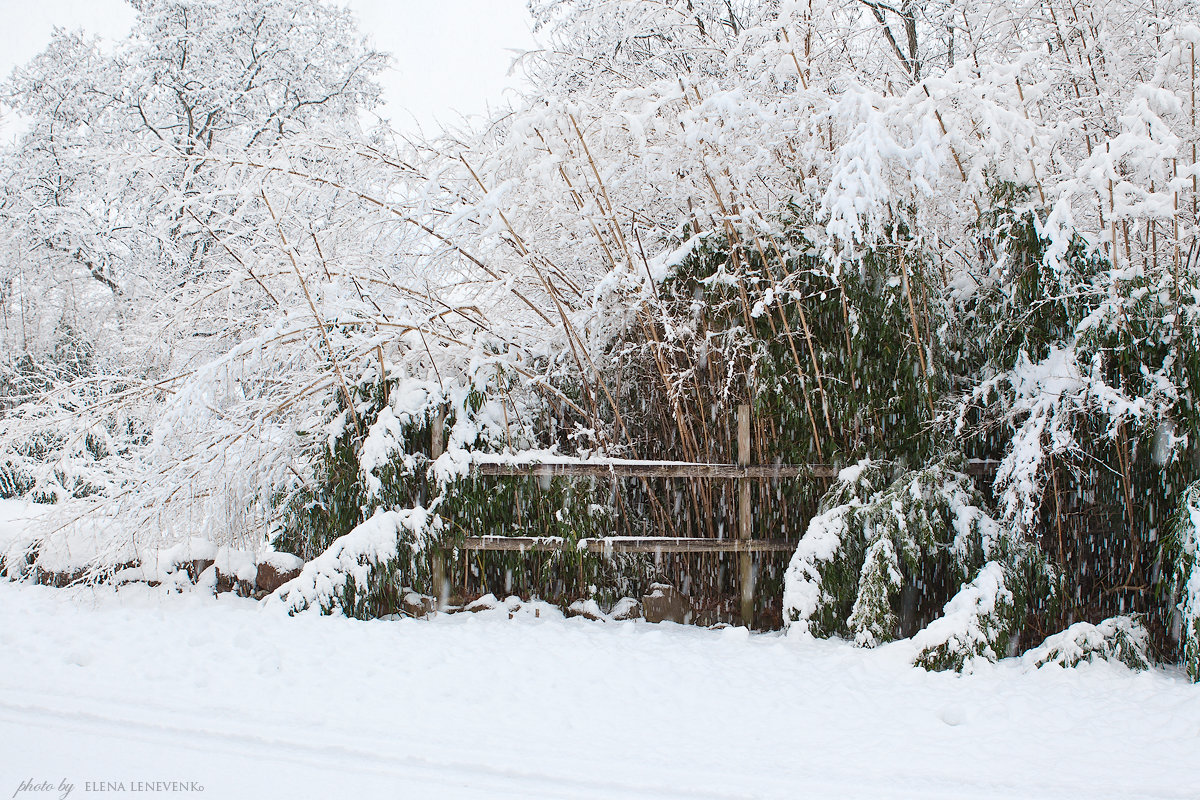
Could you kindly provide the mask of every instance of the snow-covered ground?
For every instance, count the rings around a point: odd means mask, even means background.
[[[360,621],[307,615],[290,618],[242,598],[171,595],[147,588],[62,590],[0,582],[0,794],[12,797],[24,780],[74,783],[73,798],[88,796],[86,783],[125,783],[106,797],[178,796],[187,792],[133,792],[134,781],[196,782],[208,798],[743,798],[758,797],[1083,798],[1196,798],[1200,792],[1200,689],[1173,671],[1132,672],[1110,664],[1028,671],[1014,660],[967,676],[932,674],[907,666],[902,645],[864,652],[842,643],[639,622],[597,623],[527,606],[510,619],[505,609],[419,620]],[[49,797],[61,794],[21,792],[14,797]]]

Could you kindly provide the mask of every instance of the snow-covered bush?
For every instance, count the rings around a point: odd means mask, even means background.
[[[985,504],[966,474],[961,456],[947,456],[925,469],[902,471],[888,483],[880,466],[867,463],[843,472],[822,503],[823,512],[813,519],[787,571],[784,596],[785,622],[791,629],[819,636],[839,635],[853,638],[857,645],[868,647],[914,634],[920,651],[915,662],[928,668],[961,668],[972,659],[980,656],[994,660],[1010,653],[1030,599],[1030,578],[1041,573],[1040,590],[1053,592],[1048,566],[1030,554],[1030,549],[987,513]]]
[[[414,571],[416,558],[423,548],[431,521],[428,512],[421,507],[403,511],[379,511],[345,535],[338,538],[322,553],[305,564],[298,576],[276,590],[269,602],[279,604],[292,614],[312,609],[328,614],[334,612],[357,618],[367,618],[393,612],[399,608],[401,585],[395,573],[410,574]]]
[[[980,507],[981,503],[967,476],[960,472],[961,462],[948,458],[938,464],[913,472],[902,472],[892,481],[879,481],[881,467],[867,463],[842,472],[836,485],[822,504],[825,511],[813,520],[789,568],[784,610],[790,625],[815,633],[852,635],[865,647],[896,638],[902,590],[905,582],[936,593],[936,586],[925,586],[922,580],[948,568],[947,585],[955,588],[1000,547],[1001,529]],[[847,606],[849,614],[836,613],[834,626],[820,625],[812,631],[813,621],[829,617],[828,604]],[[838,553],[849,554],[849,564],[838,564]],[[910,627],[915,621],[916,607],[908,609]]]
[[[930,670],[969,671],[977,659],[993,662],[1012,654],[1022,615],[1024,597],[1015,594],[1008,584],[1011,571],[995,561],[989,561],[968,584],[964,585],[946,604],[943,615],[912,637],[917,650],[913,663]]]
[[[785,579],[784,598],[784,622],[789,629],[821,637],[848,634],[848,620],[857,596],[860,570],[863,565],[864,540],[855,527],[857,512],[887,484],[885,467],[871,462],[864,462],[841,471],[837,481],[821,500],[818,514],[810,520],[808,529],[791,560]]]
[[[1053,664],[1067,668],[1073,668],[1081,663],[1094,661],[1098,659],[1119,662],[1135,670],[1146,670],[1152,662],[1149,653],[1149,633],[1138,618],[1128,616],[1110,618],[1094,625],[1086,622],[1075,623],[1063,631],[1047,638],[1044,643],[1026,653],[1023,660],[1037,667]]]
[[[520,387],[497,381],[496,361],[466,365],[475,373],[451,372],[453,361],[440,364],[440,381],[420,379],[389,362],[387,380],[381,383],[374,367],[350,387],[355,414],[335,400],[298,433],[312,466],[303,483],[282,502],[273,546],[307,559],[320,558],[364,521],[385,510],[409,514],[408,509],[430,509],[419,559],[404,559],[372,572],[370,592],[397,599],[404,587],[415,587],[434,595],[442,590],[432,585],[431,559],[439,558],[452,576],[470,573],[480,586],[503,582],[505,592],[520,591],[567,603],[598,585],[608,594],[636,592],[649,578],[648,557],[600,557],[568,546],[581,540],[611,533],[616,519],[606,482],[530,477],[473,477],[468,472],[473,456],[486,453],[503,460],[507,452],[552,444],[527,422],[545,413],[543,402]],[[564,541],[565,549],[532,555],[467,551],[460,547],[467,536],[533,536]],[[377,600],[370,607],[384,614],[396,610]],[[445,452],[433,459],[433,439],[440,440]]]

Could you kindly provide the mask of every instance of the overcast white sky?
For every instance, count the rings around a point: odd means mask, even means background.
[[[384,113],[398,129],[410,128],[415,122],[429,129],[438,122],[456,122],[460,115],[479,115],[498,102],[514,80],[506,76],[515,51],[535,48],[524,0],[341,0],[340,5],[349,5],[359,17],[361,29],[378,48],[393,53],[395,71],[383,78],[386,106]],[[108,39],[120,38],[128,31],[135,14],[123,0],[0,0],[0,75],[7,76],[13,67],[30,59],[46,44],[53,27],[80,28]]]

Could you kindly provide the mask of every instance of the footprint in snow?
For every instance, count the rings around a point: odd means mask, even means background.
[[[946,724],[953,727],[964,724],[968,721],[965,707],[960,705],[951,705],[943,708],[938,715],[941,720]]]

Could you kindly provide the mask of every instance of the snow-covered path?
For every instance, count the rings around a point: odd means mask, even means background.
[[[0,795],[11,797],[24,780],[74,783],[73,798],[88,796],[84,782],[125,783],[126,792],[105,792],[107,797],[179,796],[187,792],[132,792],[133,781],[171,780],[203,784],[207,798],[388,798],[1111,797],[1200,797],[1200,688],[1169,672],[1132,673],[1108,664],[1027,672],[1012,662],[964,678],[908,668],[900,645],[868,653],[836,642],[804,642],[732,629],[717,631],[641,623],[607,624],[500,610],[416,620],[362,622],[309,616],[288,619],[233,597],[160,596],[142,586],[121,591],[59,590],[1,583],[0,593]],[[17,797],[58,797],[48,793],[22,792]]]

